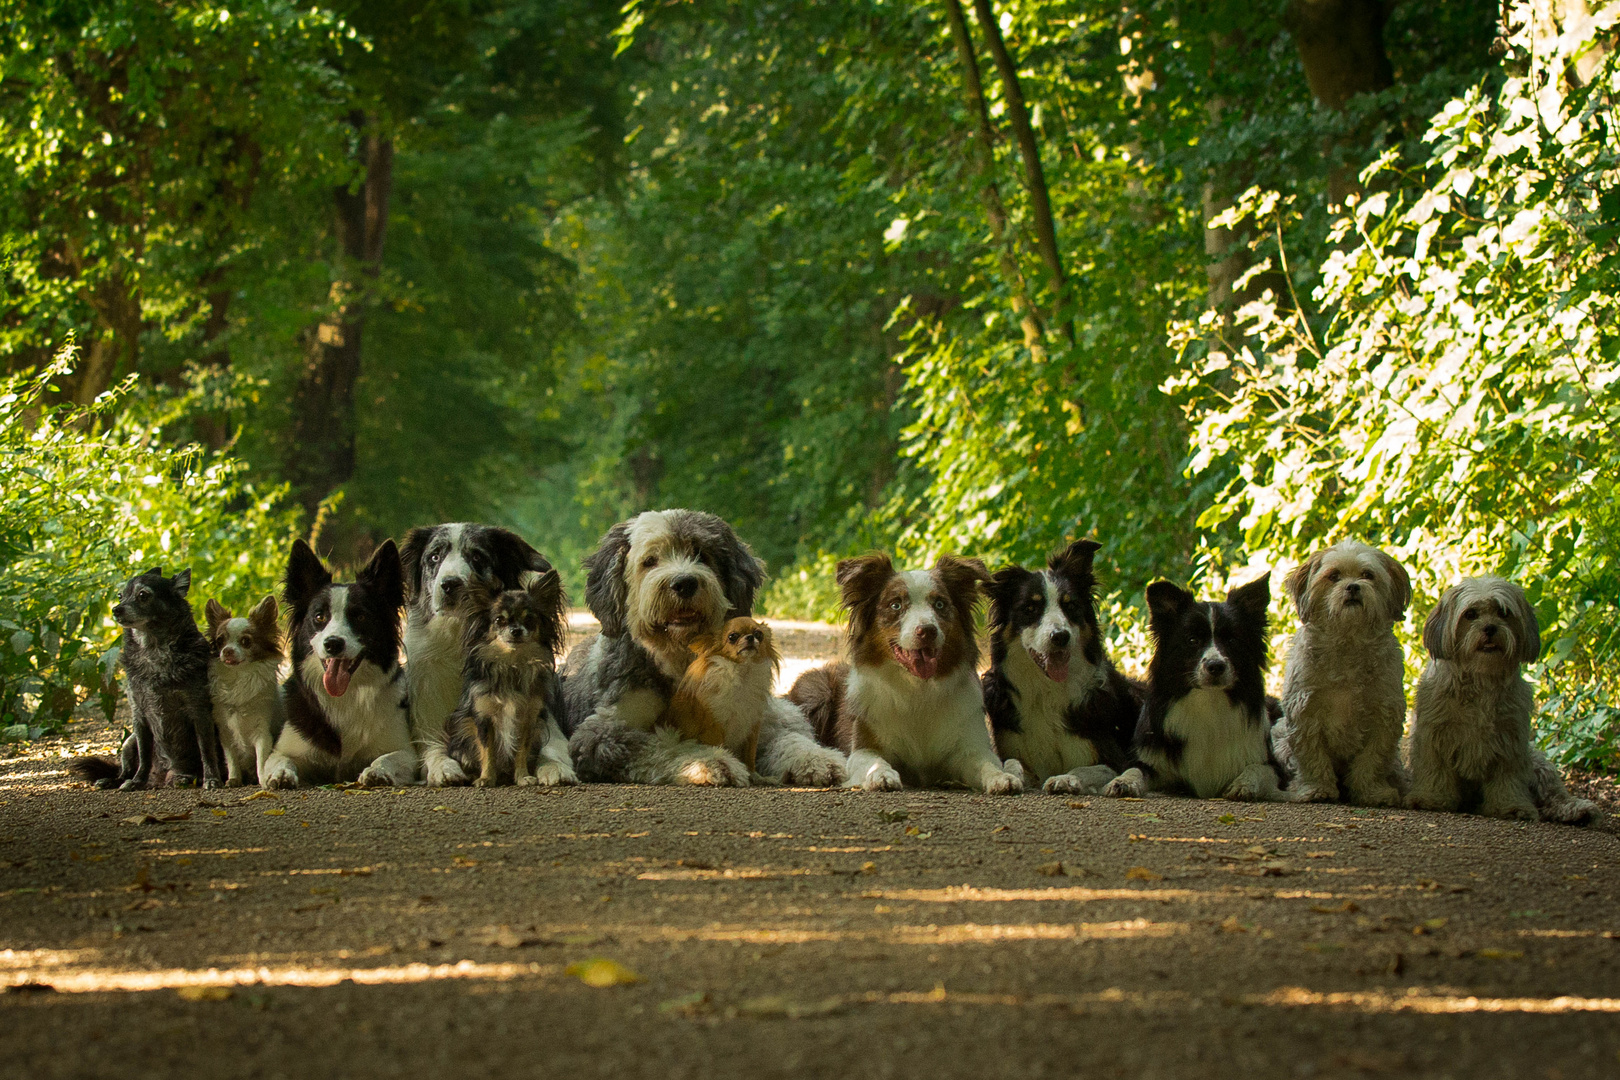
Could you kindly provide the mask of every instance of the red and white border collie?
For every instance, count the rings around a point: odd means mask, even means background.
[[[869,790],[896,790],[904,786],[957,782],[990,794],[1017,794],[1025,786],[1020,765],[998,759],[988,732],[978,674],[974,616],[987,573],[979,560],[942,556],[930,570],[896,571],[888,555],[875,553],[841,562],[836,573],[844,606],[849,613],[848,660],[809,670],[794,683],[788,698],[806,711],[823,742],[849,753],[848,785]]]

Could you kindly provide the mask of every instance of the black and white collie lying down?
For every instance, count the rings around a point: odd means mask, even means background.
[[[1051,556],[1044,571],[1009,566],[994,573],[985,589],[990,599],[991,666],[980,679],[999,754],[1019,761],[1026,772],[1049,793],[1097,794],[1129,766],[1131,743],[1140,712],[1143,689],[1118,673],[1104,651],[1095,610],[1093,560],[1100,543],[1081,539]]]
[[[930,570],[897,571],[886,554],[875,553],[839,563],[837,573],[844,608],[849,612],[848,660],[807,671],[795,681],[788,698],[803,709],[824,742],[848,754],[848,785],[869,790],[896,790],[904,786],[957,782],[990,794],[1016,794],[1024,788],[1023,772],[1015,761],[1003,762],[997,755],[984,720],[984,703],[976,671],[978,649],[973,626],[980,584],[988,575],[979,560],[942,556]]]
[[[392,539],[383,542],[353,583],[339,583],[303,539],[295,541],[288,563],[284,596],[291,623],[292,669],[283,685],[285,723],[260,779],[270,789],[351,780],[370,785],[405,785],[415,781],[418,759],[411,740],[405,679],[399,663],[399,626],[404,581],[398,551]]]
[[[1230,591],[1224,602],[1202,601],[1166,580],[1150,584],[1146,593],[1156,648],[1148,671],[1146,698],[1133,742],[1135,764],[1106,787],[1105,795],[1140,796],[1150,789],[1177,791],[1203,798],[1282,801],[1281,776],[1272,752],[1264,673],[1268,657],[1267,614],[1270,599],[1269,575]]]

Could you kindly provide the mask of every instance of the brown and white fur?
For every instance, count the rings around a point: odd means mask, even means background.
[[[457,710],[446,720],[444,741],[450,756],[482,788],[508,781],[519,786],[571,784],[577,781],[557,715],[561,702],[555,667],[566,629],[566,601],[555,569],[524,574],[522,589],[495,590],[478,581],[467,586],[460,604],[465,622],[464,690]]]
[[[906,785],[961,783],[989,794],[1016,794],[1024,789],[1024,772],[1016,760],[1001,761],[991,742],[977,670],[978,651],[974,619],[980,584],[990,577],[979,560],[942,556],[930,570],[897,571],[886,554],[874,553],[839,563],[837,573],[844,608],[849,612],[848,661],[809,670],[797,679],[788,697],[807,711],[821,738],[850,754],[848,786],[874,790],[897,790]]]
[[[746,616],[728,621],[718,638],[695,642],[695,656],[682,679],[659,726],[677,729],[682,738],[727,749],[756,774],[759,732],[781,660],[768,625]]]
[[[273,595],[267,595],[244,617],[236,617],[217,600],[209,599],[205,611],[211,650],[209,674],[214,717],[226,759],[228,787],[257,782],[284,723],[279,687],[284,660],[277,602]]]
[[[1423,639],[1431,658],[1418,682],[1409,748],[1412,787],[1405,804],[1411,808],[1444,811],[1473,810],[1488,816],[1581,824],[1596,814],[1594,803],[1569,795],[1556,768],[1531,744],[1533,696],[1520,668],[1540,655],[1540,638],[1536,618],[1521,588],[1498,576],[1465,577],[1446,591],[1426,621]]]
[[[1287,657],[1281,703],[1283,716],[1272,732],[1275,755],[1291,776],[1289,797],[1300,802],[1347,800],[1360,806],[1399,806],[1406,781],[1399,760],[1399,744],[1405,720],[1404,652],[1393,630],[1411,598],[1406,570],[1389,554],[1349,539],[1315,554],[1285,577],[1285,587],[1301,619]]]

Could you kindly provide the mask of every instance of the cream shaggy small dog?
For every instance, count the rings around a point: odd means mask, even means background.
[[[1399,744],[1405,719],[1404,654],[1393,627],[1404,614],[1410,598],[1409,578],[1403,567],[1387,553],[1349,539],[1315,554],[1288,575],[1284,584],[1301,618],[1287,657],[1281,701],[1283,716],[1273,730],[1274,753],[1291,775],[1290,800],[1299,802],[1347,800],[1361,806],[1399,806],[1404,779],[1399,762]]]
[[[1446,591],[1424,626],[1424,643],[1432,657],[1418,684],[1410,743],[1411,791],[1405,801],[1410,808],[1446,811],[1469,810],[1496,817],[1582,823],[1597,813],[1594,803],[1569,795],[1557,770],[1531,743],[1532,690],[1521,674],[1521,665],[1539,657],[1540,643],[1537,621],[1521,588],[1498,576],[1466,577]]]

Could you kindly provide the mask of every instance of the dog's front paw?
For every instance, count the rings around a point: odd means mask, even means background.
[[[393,786],[395,782],[393,776],[385,769],[373,764],[360,773],[356,781],[361,787],[376,787]]]
[[[1358,805],[1370,807],[1387,808],[1402,806],[1402,796],[1396,787],[1388,784],[1364,790],[1351,792],[1351,801]]]
[[[489,788],[498,786],[498,780],[479,776],[473,780],[473,786],[480,788]]]
[[[1117,776],[1113,769],[1105,765],[1098,765],[1086,768],[1078,768],[1070,772],[1057,774],[1048,778],[1043,785],[1043,789],[1046,793],[1073,795],[1097,795],[1103,793],[1107,787]]]
[[[787,763],[780,776],[781,782],[791,786],[820,788],[835,787],[843,783],[847,776],[846,761],[844,755],[833,749],[819,746],[807,746]]]
[[[1301,803],[1335,802],[1338,798],[1338,793],[1336,789],[1312,784],[1301,783],[1300,785],[1284,793],[1286,797],[1285,801]]]
[[[457,761],[447,755],[433,755],[426,762],[424,769],[426,785],[432,788],[466,785],[470,779]]]
[[[1539,820],[1540,816],[1533,803],[1526,802],[1492,806],[1488,805],[1482,806],[1480,811],[1482,815],[1501,819],[1533,822]]]
[[[99,790],[107,790],[116,788],[120,788],[120,784],[116,777],[107,777],[95,781],[93,785],[94,789]]]
[[[223,786],[221,781],[216,778],[205,778],[202,784],[203,789],[208,790],[220,789]]]
[[[1024,790],[1025,784],[1021,768],[1016,772],[1005,770],[989,774],[984,777],[983,790],[986,795],[1014,795],[1019,794]]]
[[[176,788],[183,788],[188,789],[198,787],[201,782],[199,778],[195,776],[187,774],[174,774],[169,781],[169,786]]]
[[[131,779],[125,781],[118,785],[120,791],[135,791],[147,789],[147,783],[139,780]]]
[[[903,786],[901,778],[894,768],[884,763],[877,763],[872,766],[861,780],[859,787],[867,791],[900,791]]]
[[[740,787],[749,786],[748,769],[729,754],[721,754],[713,757],[691,760],[681,767],[678,773],[678,782],[702,786],[729,786]]]
[[[1104,787],[1102,794],[1107,797],[1126,798],[1140,798],[1145,795],[1146,787],[1145,777],[1139,769],[1133,768],[1118,776]]]
[[[1458,806],[1456,800],[1445,796],[1426,792],[1411,792],[1404,800],[1404,804],[1407,809],[1441,812],[1454,812]]]
[[[544,761],[537,767],[533,776],[526,778],[527,782],[541,786],[557,786],[578,784],[578,779],[572,768],[553,761]]]
[[[516,778],[514,786],[525,787],[535,786],[540,782],[534,774],[521,776]]]
[[[226,786],[230,788],[234,788],[243,786],[243,780],[239,777],[231,778],[226,781]]]
[[[292,789],[298,787],[298,776],[295,768],[289,761],[271,763],[267,768],[267,774],[262,781],[262,787],[269,790],[282,789]]]

